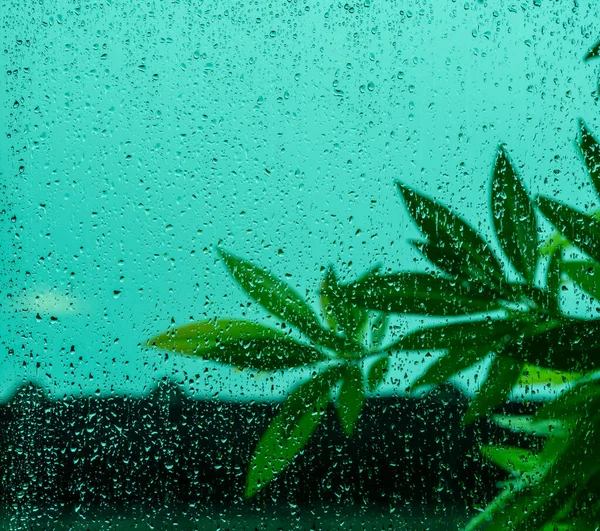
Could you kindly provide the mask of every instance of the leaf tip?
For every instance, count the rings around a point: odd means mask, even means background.
[[[471,425],[478,419],[478,415],[469,409],[468,409],[463,416],[461,420],[461,423],[463,427],[467,427]]]
[[[400,193],[403,197],[405,200],[407,194],[411,194],[412,190],[410,188],[400,181],[396,181],[395,183]]]

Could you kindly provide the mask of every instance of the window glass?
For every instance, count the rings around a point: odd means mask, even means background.
[[[547,417],[515,431],[514,424],[578,385],[595,371],[600,228],[596,226],[600,172],[596,9],[590,4],[549,2],[315,2],[105,1],[92,3],[58,0],[23,4],[6,1],[2,10],[2,223],[2,312],[0,481],[3,529],[129,529],[132,525],[192,529],[462,529],[498,495],[501,482],[519,475],[506,464],[537,459],[546,474]],[[567,482],[554,492],[506,501],[506,507],[528,507],[542,525],[593,525],[595,494],[561,517],[578,486]],[[578,468],[561,453],[571,442],[558,438],[556,455]],[[594,392],[579,401],[588,408]]]

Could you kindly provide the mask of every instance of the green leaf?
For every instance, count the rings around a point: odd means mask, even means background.
[[[562,248],[558,247],[550,254],[546,275],[546,287],[547,299],[546,304],[549,309],[554,312],[560,312],[560,307],[561,279],[561,274],[563,269],[564,263],[562,259]]]
[[[385,355],[376,359],[376,360],[369,368],[367,378],[367,384],[369,391],[374,392],[384,380],[389,370],[389,355]]]
[[[359,341],[366,326],[368,321],[368,314],[366,310],[351,303],[346,293],[345,286],[340,283],[332,267],[329,267],[323,280],[320,292],[321,302],[328,324],[339,333],[352,340]]]
[[[397,183],[398,188],[403,197],[408,210],[415,222],[426,237],[432,243],[437,243],[443,247],[443,254],[453,254],[458,262],[466,268],[461,275],[467,278],[477,280],[482,284],[498,286],[505,281],[502,267],[487,244],[467,222],[452,213],[445,207],[424,195],[417,192],[400,183]]]
[[[572,319],[551,322],[541,326],[533,333],[527,334],[518,341],[506,344],[499,353],[532,364],[569,372],[585,371],[600,368],[600,320]]]
[[[460,315],[485,312],[502,308],[501,301],[487,289],[480,289],[476,282],[466,285],[456,280],[425,273],[410,272],[376,276],[366,281],[356,282],[348,285],[348,295],[351,301],[367,309],[385,312],[437,316]]]
[[[385,351],[410,350],[437,350],[450,349],[455,350],[481,348],[488,352],[504,341],[516,340],[522,336],[524,330],[530,325],[526,322],[503,319],[482,319],[473,321],[464,321],[421,328],[411,331],[390,346],[386,347]]]
[[[421,386],[428,385],[437,385],[447,380],[456,374],[470,367],[474,364],[482,360],[487,354],[485,350],[469,349],[464,350],[450,351],[433,362],[426,370],[411,386],[411,391]]]
[[[494,517],[494,515],[503,510],[505,505],[513,498],[515,494],[511,488],[506,488],[499,493],[491,502],[487,504],[483,511],[479,513],[470,520],[465,527],[465,531],[474,531],[482,527]]]
[[[564,424],[559,420],[536,420],[529,416],[511,416],[495,415],[492,420],[501,427],[517,432],[522,432],[534,435],[542,436],[555,435],[566,435]]]
[[[344,369],[342,382],[337,402],[337,414],[344,432],[347,436],[351,436],[353,433],[364,403],[365,397],[363,375],[359,367],[352,365],[347,365]]]
[[[491,446],[483,446],[481,450],[482,454],[491,461],[502,468],[510,472],[529,472],[535,469],[538,465],[538,457],[533,451],[515,447]]]
[[[469,424],[473,422],[478,418],[490,414],[497,407],[505,402],[516,383],[521,373],[522,368],[522,364],[511,359],[500,356],[495,356],[491,364],[487,377],[471,402],[463,419],[463,424]]]
[[[250,321],[221,319],[194,323],[180,327],[156,336],[146,342],[144,346],[153,346],[163,350],[201,358],[206,360],[228,364],[240,368],[246,367],[259,370],[276,370],[301,366],[322,361],[328,359],[322,352],[310,346],[299,343],[280,331]]]
[[[514,267],[525,279],[529,284],[533,283],[535,276],[537,263],[538,229],[534,207],[503,146],[499,147],[493,174],[491,200],[493,219],[493,224],[497,238],[504,252]]]
[[[389,316],[384,313],[378,313],[375,317],[371,329],[371,344],[373,348],[379,347],[383,342],[388,330]]]
[[[600,458],[598,446],[598,427],[595,423],[592,427],[587,427],[574,436],[569,444],[565,444],[565,450],[559,453],[550,466],[545,468],[545,473],[539,475],[534,482],[522,489],[514,503],[506,507],[502,513],[496,515],[490,525],[485,529],[496,531],[511,529],[521,530],[538,529],[562,512],[565,505],[589,479],[597,473],[600,468]]]
[[[541,420],[548,420],[555,419],[567,422],[574,422],[579,421],[589,415],[590,412],[595,412],[600,410],[600,384],[596,381],[580,383],[560,394],[556,399],[546,403],[536,412],[535,418]]]
[[[594,58],[600,57],[600,41],[598,41],[586,54],[583,61],[587,61]]]
[[[566,273],[573,281],[577,285],[586,292],[597,299],[600,299],[600,263],[593,261],[585,261],[575,261],[563,262],[562,267],[562,271]]]
[[[441,271],[450,276],[465,279],[465,271],[468,271],[470,266],[469,261],[469,255],[465,254],[456,254],[447,240],[445,244],[443,234],[439,239],[431,240],[428,242],[424,242],[409,240],[409,243],[419,251],[430,262]]]
[[[552,386],[561,386],[575,382],[583,377],[583,373],[569,372],[559,371],[538,366],[525,364],[523,367],[521,375],[519,378],[519,385],[524,386],[539,385],[543,385],[549,388]]]
[[[596,138],[592,134],[583,120],[579,119],[579,148],[584,161],[597,194],[600,196],[600,145]]]
[[[296,327],[308,337],[317,342],[323,342],[324,331],[314,311],[300,295],[286,283],[277,278],[265,269],[260,268],[221,249],[219,252],[225,264],[234,278],[249,296],[271,313],[283,320],[283,321]]]
[[[563,235],[566,239],[576,245],[583,251],[596,260],[600,260],[600,223],[593,217],[578,211],[564,204],[549,198],[542,197],[538,197],[537,202],[540,209],[546,217]]]
[[[258,443],[250,462],[245,493],[246,497],[252,497],[263,488],[288,466],[304,447],[312,435],[326,410],[330,397],[331,390],[337,383],[342,375],[339,367],[334,367],[322,373],[302,384],[291,393],[283,404],[279,412],[267,429]]]

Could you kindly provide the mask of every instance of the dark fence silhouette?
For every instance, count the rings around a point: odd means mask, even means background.
[[[504,475],[480,456],[479,445],[493,441],[515,442],[517,436],[484,421],[464,430],[460,422],[467,400],[451,386],[440,388],[422,398],[369,398],[353,438],[344,437],[332,406],[304,452],[285,473],[249,502],[242,497],[247,466],[254,446],[277,410],[278,404],[226,402],[189,399],[173,385],[165,382],[147,397],[79,398],[52,402],[34,385],[23,386],[8,403],[0,405],[0,506],[13,510],[33,506],[55,511],[88,510],[95,507],[204,505],[245,507],[289,505],[303,507],[327,504],[441,504],[465,508],[490,499],[497,490],[496,483]],[[527,405],[507,405],[511,411],[527,411]]]

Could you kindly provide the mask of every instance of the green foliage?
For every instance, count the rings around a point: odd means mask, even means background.
[[[530,284],[534,283],[538,259],[537,248],[538,228],[534,207],[509,158],[503,146],[499,148],[494,170],[492,184],[491,204],[493,215],[493,224],[497,238],[505,254],[519,273]]]
[[[488,531],[513,530],[580,529],[597,529],[600,511],[600,415],[597,410],[600,405],[600,383],[594,380],[581,383],[552,402],[540,408],[532,418],[500,419],[501,423],[516,430],[534,434],[548,436],[540,452],[524,451],[518,448],[484,447],[483,454],[508,471],[511,476],[496,499],[469,523],[466,530],[484,529]]]
[[[278,320],[280,329],[237,319],[215,319],[179,327],[154,337],[147,344],[166,350],[244,369],[270,371],[306,367],[311,375],[291,392],[256,447],[249,466],[245,495],[253,496],[290,465],[312,436],[333,397],[341,429],[350,437],[356,429],[367,392],[373,392],[383,383],[393,354],[419,350],[434,360],[411,387],[438,385],[485,360],[492,362],[463,418],[465,425],[487,416],[503,427],[546,439],[540,451],[502,446],[484,446],[483,454],[511,474],[500,495],[469,523],[468,529],[505,530],[593,529],[600,516],[600,384],[593,374],[600,369],[600,318],[568,315],[561,307],[561,288],[568,279],[591,298],[600,299],[600,218],[544,196],[531,200],[504,146],[499,147],[493,169],[490,202],[496,247],[466,221],[444,205],[399,182],[398,191],[424,239],[410,242],[430,265],[426,271],[383,273],[376,267],[351,283],[342,283],[331,266],[326,271],[319,290],[322,318],[293,288],[268,271],[220,249],[222,261],[247,295]],[[570,384],[573,388],[542,408],[531,418],[493,416],[494,411],[508,400],[515,384],[542,381]],[[600,192],[600,145],[581,120],[577,145],[595,191]],[[453,321],[411,330],[385,346],[390,314],[447,317]],[[540,241],[540,213],[559,231],[548,244]],[[565,247],[582,256],[566,259]]]
[[[315,430],[325,411],[330,398],[331,388],[343,377],[338,366],[321,372],[301,385],[292,392],[285,401],[278,414],[269,426],[256,447],[249,468],[245,495],[251,497],[267,484],[279,473],[286,468],[304,447]]]
[[[310,366],[310,377],[292,391],[283,403],[279,412],[257,444],[250,462],[245,493],[249,497],[253,496],[287,467],[302,450],[317,427],[332,397],[337,392],[336,409],[341,428],[347,436],[353,436],[364,403],[366,391],[374,392],[383,382],[389,366],[389,354],[382,346],[388,327],[388,316],[365,309],[349,303],[348,286],[341,282],[331,267],[327,269],[320,288],[320,300],[324,324],[310,305],[292,287],[269,272],[227,252],[219,250],[224,263],[235,280],[250,297],[280,321],[281,330],[245,320],[229,319],[214,319],[181,326],[158,335],[147,341],[146,346],[245,369],[260,371],[274,371]],[[358,283],[371,282],[376,274],[376,267],[358,279]]]

